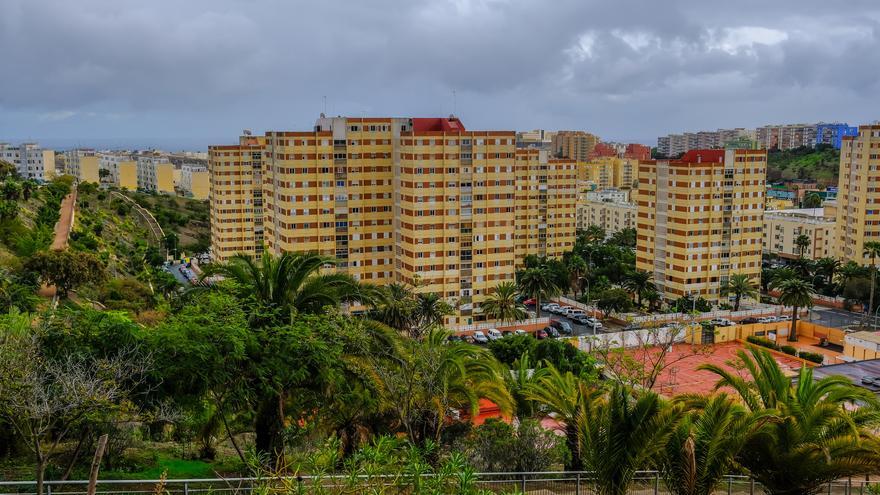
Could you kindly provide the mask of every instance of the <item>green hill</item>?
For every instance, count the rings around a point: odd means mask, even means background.
[[[784,151],[768,151],[768,180],[791,179],[812,179],[817,181],[822,185],[836,185],[839,165],[839,151],[829,146],[824,146],[817,148],[805,147]]]

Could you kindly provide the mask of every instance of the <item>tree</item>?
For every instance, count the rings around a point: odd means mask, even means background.
[[[824,277],[826,286],[831,286],[839,269],[841,268],[841,264],[839,260],[829,257],[825,257],[816,261],[816,266],[818,273]]]
[[[35,287],[21,277],[4,269],[0,269],[0,314],[8,313],[13,308],[23,312],[32,312],[36,309],[39,299],[35,293]]]
[[[572,253],[567,262],[567,268],[569,276],[569,286],[576,298],[583,288],[584,278],[587,274],[588,270],[587,264],[582,257]]]
[[[734,311],[739,311],[742,298],[744,297],[753,299],[758,297],[758,289],[752,281],[750,276],[746,274],[734,274],[725,282],[721,285],[721,294],[726,296],[731,294],[735,296],[734,307]]]
[[[604,291],[600,294],[597,303],[597,307],[602,310],[605,318],[609,317],[612,312],[624,312],[629,311],[632,307],[632,302],[627,292],[622,289],[612,288]]]
[[[595,360],[587,354],[581,351],[575,346],[563,340],[555,339],[545,339],[538,342],[532,352],[533,362],[542,362],[553,366],[562,373],[570,372],[577,376],[591,375],[596,370],[595,365]]]
[[[84,252],[68,250],[58,251],[53,250],[36,252],[24,265],[27,270],[37,273],[42,281],[56,287],[58,298],[66,298],[69,292],[85,284],[98,283],[106,278],[106,268],[103,262],[93,254]]]
[[[618,246],[632,249],[636,247],[636,242],[637,236],[635,228],[625,228],[612,234],[608,241],[610,243]]]
[[[22,257],[28,258],[40,251],[45,251],[51,246],[54,235],[52,230],[49,226],[41,224],[36,224],[33,229],[27,231],[16,240],[15,245],[17,254]]]
[[[442,325],[444,317],[452,312],[451,306],[434,293],[416,293],[409,287],[402,284],[394,283],[387,286],[368,290],[368,299],[372,299],[374,307],[370,314],[372,318],[410,337],[420,339],[431,328]]]
[[[649,469],[658,465],[664,449],[682,417],[682,407],[664,401],[655,393],[648,391],[634,393],[621,384],[614,384],[606,394],[597,394],[578,405],[577,426],[580,451],[585,469],[592,472],[595,480],[597,492],[602,495],[626,495],[637,471]]]
[[[531,358],[537,345],[537,340],[530,335],[511,335],[505,338],[490,341],[487,348],[500,363],[510,366],[525,355]]]
[[[880,422],[880,415],[877,411],[877,398],[869,391],[855,386],[847,377],[835,376],[815,380],[810,366],[801,367],[795,380],[787,376],[769,352],[759,348],[753,348],[738,352],[738,367],[744,370],[748,377],[715,365],[701,365],[700,369],[710,371],[720,376],[715,388],[728,387],[734,390],[749,411],[760,414],[768,413],[775,417],[760,432],[748,438],[736,459],[769,493],[781,495],[815,493],[826,483],[843,478],[876,472],[876,466],[880,465],[880,448],[873,434]],[[858,402],[860,407],[849,407]]]
[[[804,257],[807,249],[808,249],[811,243],[810,237],[805,234],[800,234],[795,238],[794,243],[798,251],[798,257]]]
[[[791,278],[774,284],[774,288],[780,291],[778,301],[783,305],[792,307],[791,325],[787,341],[794,342],[798,340],[797,333],[798,309],[812,307],[813,302],[812,298],[815,292],[812,284],[799,278]]]
[[[528,317],[528,313],[523,305],[517,301],[518,290],[514,282],[500,282],[494,290],[480,305],[482,311],[488,319],[497,320],[504,322],[522,321]]]
[[[863,250],[863,256],[870,257],[871,262],[870,266],[871,274],[871,288],[868,308],[867,315],[873,315],[874,307],[874,294],[876,286],[876,271],[877,273],[876,260],[879,255],[880,257],[880,242],[876,241],[869,241],[864,243]]]
[[[587,229],[582,232],[583,237],[588,244],[592,244],[601,242],[605,240],[606,236],[605,230],[601,227],[597,225],[590,225]]]
[[[543,428],[538,421],[531,419],[524,419],[514,426],[495,419],[490,419],[474,431],[464,444],[471,465],[481,472],[536,472],[546,470],[552,466],[564,461],[568,453],[564,443],[553,433]]]
[[[518,276],[518,285],[521,292],[535,300],[537,317],[540,317],[541,305],[542,300],[558,295],[560,291],[559,287],[552,278],[550,273],[546,267],[536,267],[523,270]]]
[[[736,459],[745,444],[764,428],[771,415],[763,411],[752,413],[723,393],[706,397],[687,397],[680,402],[690,410],[675,429],[666,446],[664,455],[660,456],[660,471],[668,490],[675,495],[710,495],[715,493],[723,478],[737,468]]]
[[[625,275],[623,287],[636,297],[636,306],[641,308],[644,295],[654,288],[654,284],[651,282],[652,274],[646,271],[635,270]]]
[[[803,208],[818,208],[822,206],[822,199],[820,195],[815,192],[810,192],[805,195],[803,202]]]

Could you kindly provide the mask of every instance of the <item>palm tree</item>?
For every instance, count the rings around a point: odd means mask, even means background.
[[[584,466],[581,460],[577,421],[580,407],[583,402],[593,400],[598,392],[590,387],[581,379],[570,372],[561,373],[553,364],[548,364],[547,367],[536,370],[532,383],[525,392],[525,398],[541,406],[543,410],[554,415],[555,419],[562,424],[566,441],[571,457],[566,466],[565,470],[583,470]]]
[[[588,271],[588,267],[587,264],[582,257],[575,254],[573,254],[568,260],[567,265],[570,281],[570,287],[574,295],[577,297],[581,290],[583,281]]]
[[[480,307],[487,318],[504,322],[519,321],[524,320],[528,317],[528,313],[523,305],[517,301],[518,291],[515,283],[507,281],[499,283],[491,294],[481,303]]]
[[[817,208],[821,207],[822,203],[822,199],[820,195],[815,192],[810,192],[805,195],[803,202],[803,208]]]
[[[787,341],[794,342],[798,341],[797,330],[798,310],[801,308],[811,308],[813,303],[812,298],[816,293],[812,284],[800,278],[795,277],[777,281],[773,287],[781,292],[777,300],[783,305],[792,307],[791,325]]]
[[[442,326],[444,317],[452,313],[452,307],[446,302],[436,293],[421,292],[416,295],[416,319],[423,332],[428,329],[433,327]]]
[[[757,298],[758,294],[758,289],[751,280],[750,275],[744,274],[734,274],[725,282],[721,285],[721,295],[728,295],[732,294],[735,296],[734,307],[734,311],[739,311],[741,301],[743,297],[752,298]]]
[[[875,241],[864,242],[863,251],[863,256],[870,257],[871,261],[871,291],[869,297],[869,305],[867,315],[873,315],[874,306],[873,302],[874,298],[876,275],[877,270],[876,267],[876,260],[879,255],[880,257],[880,242]]]
[[[528,352],[524,352],[520,358],[514,361],[509,373],[505,374],[505,380],[509,391],[513,400],[517,417],[521,420],[533,416],[535,412],[536,403],[530,399],[528,394],[530,390],[537,386],[537,380],[543,375],[537,371],[541,370],[540,363],[535,363],[530,360]]]
[[[807,249],[810,245],[811,241],[810,237],[804,234],[800,234],[795,238],[794,243],[798,251],[798,257],[804,257],[805,253]]]
[[[608,393],[596,396],[580,404],[577,417],[580,450],[585,470],[592,471],[597,487],[597,492],[602,495],[626,495],[637,471],[657,466],[667,443],[671,437],[682,417],[682,407],[665,402],[656,393],[645,391],[634,394],[625,386],[619,383],[612,386]]]
[[[841,263],[837,259],[829,257],[825,257],[816,261],[816,266],[818,273],[824,277],[826,286],[831,286],[837,272],[841,268]]]
[[[642,299],[647,292],[655,287],[651,281],[652,276],[650,272],[637,270],[635,270],[624,275],[623,287],[626,289],[636,297],[636,306],[641,307],[642,303]]]
[[[528,268],[520,272],[518,279],[518,285],[521,292],[526,295],[534,299],[536,304],[536,315],[540,318],[541,304],[541,300],[558,295],[560,291],[546,267],[537,267],[533,268]]]
[[[409,332],[414,325],[414,318],[416,302],[411,290],[405,285],[398,283],[393,283],[382,288],[378,292],[374,308],[370,314],[371,318],[384,324],[400,332]]]
[[[735,460],[746,442],[764,428],[769,415],[763,412],[753,413],[723,393],[711,396],[683,397],[679,400],[691,412],[683,418],[666,445],[666,453],[661,458],[660,472],[669,491],[675,495],[712,495],[724,477],[737,467]]]
[[[837,269],[836,282],[840,290],[846,286],[849,281],[862,276],[865,269],[853,261],[848,261]]]
[[[605,230],[601,227],[597,225],[590,225],[582,233],[584,239],[586,244],[593,244],[604,241],[606,235]]]
[[[880,462],[880,446],[872,433],[880,423],[876,397],[869,391],[855,386],[847,377],[835,376],[814,380],[812,368],[803,366],[794,381],[783,372],[771,354],[765,350],[755,347],[746,352],[739,350],[737,369],[743,369],[750,377],[744,377],[738,372],[714,365],[703,365],[698,369],[711,371],[720,377],[715,389],[726,387],[733,389],[750,412],[775,416],[767,425],[745,442],[736,460],[771,494],[787,495],[816,493],[823,484],[842,478],[875,472]],[[859,408],[847,407],[855,403],[861,404]]]

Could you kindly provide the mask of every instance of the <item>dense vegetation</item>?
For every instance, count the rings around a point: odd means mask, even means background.
[[[822,145],[815,148],[811,147],[804,147],[783,151],[768,151],[768,165],[767,178],[768,182],[783,179],[810,179],[818,181],[821,185],[836,186],[839,167],[839,151],[828,145]]]

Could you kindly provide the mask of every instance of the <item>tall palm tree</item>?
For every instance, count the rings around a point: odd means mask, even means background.
[[[837,272],[841,267],[840,261],[834,258],[829,257],[825,257],[816,261],[816,266],[818,273],[824,277],[826,286],[831,286]]]
[[[559,295],[560,289],[547,269],[543,267],[528,268],[519,273],[518,280],[518,285],[521,292],[526,295],[534,299],[536,303],[536,315],[540,318],[541,304],[541,300]]]
[[[452,312],[451,306],[435,293],[416,293],[408,286],[397,283],[393,283],[387,286],[376,288],[374,297],[371,297],[374,306],[370,313],[370,317],[412,338],[421,339],[430,328],[442,326],[444,317]]]
[[[641,307],[642,299],[648,291],[654,288],[652,281],[651,283],[652,274],[646,271],[634,270],[624,275],[623,287],[636,297],[636,305]]]
[[[869,297],[869,305],[867,315],[873,315],[874,307],[874,297],[876,277],[876,260],[879,255],[880,257],[880,242],[875,241],[864,242],[863,251],[863,256],[870,257],[871,261],[871,291]]]
[[[588,267],[586,261],[580,256],[573,253],[567,262],[567,267],[569,275],[569,284],[573,294],[577,297],[581,290],[583,281],[588,271]]]
[[[741,451],[745,443],[765,427],[770,415],[764,411],[753,413],[723,393],[710,396],[684,397],[679,400],[690,411],[679,424],[667,443],[665,455],[661,456],[660,470],[668,490],[675,495],[712,495],[725,475],[737,468],[736,457]]]
[[[591,388],[581,379],[570,372],[561,373],[553,364],[549,364],[545,367],[535,371],[535,377],[525,393],[526,398],[541,406],[543,410],[554,415],[555,419],[562,424],[564,433],[571,457],[566,466],[565,470],[583,470],[584,466],[581,459],[578,428],[577,420],[581,404],[585,401],[592,401],[599,392]]]
[[[739,367],[748,373],[748,378],[726,368],[707,364],[699,367],[720,376],[715,388],[730,387],[752,413],[768,413],[776,417],[759,432],[748,439],[736,459],[771,494],[787,495],[816,493],[823,484],[842,478],[875,472],[880,462],[880,447],[873,433],[880,423],[876,397],[870,391],[855,386],[847,377],[835,376],[814,380],[812,368],[803,366],[794,381],[783,372],[771,354],[761,348],[751,348],[748,352],[738,351]],[[858,408],[847,406],[860,403]]]
[[[804,257],[805,253],[807,249],[810,245],[811,241],[810,237],[805,234],[800,234],[795,238],[794,243],[798,251],[798,257]]]
[[[721,295],[728,295],[732,294],[735,296],[734,307],[734,311],[739,311],[741,301],[743,297],[753,298],[757,298],[758,294],[758,289],[752,281],[750,276],[746,274],[733,274],[721,287]]]
[[[783,305],[792,307],[791,325],[787,341],[794,342],[798,341],[797,330],[798,310],[801,308],[810,308],[813,304],[812,297],[816,294],[812,284],[800,278],[795,277],[776,282],[773,287],[781,292],[777,300]]]
[[[433,293],[421,292],[416,295],[416,318],[423,332],[428,329],[433,327],[442,326],[444,317],[452,313],[452,309],[450,305],[441,298],[439,294]]]
[[[683,407],[667,403],[656,394],[649,391],[634,393],[618,382],[608,392],[581,403],[577,417],[580,451],[585,469],[593,472],[598,493],[602,495],[626,495],[637,471],[657,467],[665,447],[681,419]]]
[[[850,280],[861,277],[865,271],[865,268],[860,266],[855,261],[849,261],[838,268],[836,276],[836,282],[840,291],[844,288]]]
[[[509,391],[514,402],[516,415],[520,420],[528,418],[534,415],[536,406],[535,402],[529,398],[528,392],[536,387],[537,381],[541,378],[542,374],[538,372],[541,368],[540,363],[536,363],[531,360],[528,352],[524,352],[520,358],[514,361],[509,373],[505,375],[505,380]]]
[[[499,283],[491,294],[481,303],[480,307],[487,318],[504,322],[508,322],[524,320],[529,316],[524,306],[517,301],[518,291],[515,283],[507,281]]]

